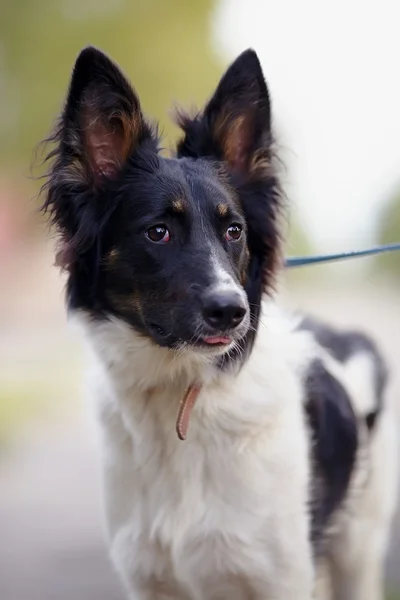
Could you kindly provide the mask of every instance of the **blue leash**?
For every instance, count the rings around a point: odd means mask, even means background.
[[[400,251],[400,243],[382,245],[363,250],[324,255],[296,257],[288,257],[285,262],[286,268],[292,268],[316,264],[346,259],[375,255],[382,253],[393,251]]]

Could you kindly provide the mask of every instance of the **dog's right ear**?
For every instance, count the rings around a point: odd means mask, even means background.
[[[107,179],[116,177],[135,147],[141,144],[150,134],[149,128],[145,123],[140,107],[139,99],[118,67],[102,52],[92,47],[88,47],[81,52],[75,64],[65,107],[61,120],[59,134],[60,154],[65,160],[65,176],[71,179],[77,179],[96,188],[101,186]]]
[[[158,140],[143,117],[138,97],[116,64],[100,51],[91,46],[82,51],[76,60],[64,109],[54,133],[47,141],[53,144],[53,148],[47,157],[52,162],[43,191],[46,195],[43,207],[44,212],[49,212],[61,236],[61,251],[57,260],[62,267],[69,268],[79,255],[92,245],[107,215],[112,211],[115,195],[107,194],[108,185],[117,179],[130,157],[146,144],[156,153]]]
[[[192,118],[182,113],[178,113],[178,123],[185,133],[178,145],[178,155],[196,158],[205,157],[224,161],[231,171],[253,179],[264,175],[263,171],[267,170],[270,161],[271,131],[271,122],[269,94],[260,63],[256,53],[250,48],[241,54],[228,68],[219,83],[214,94],[203,111]]]

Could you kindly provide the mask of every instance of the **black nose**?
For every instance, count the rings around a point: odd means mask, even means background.
[[[203,302],[203,316],[206,323],[214,329],[222,330],[237,327],[243,320],[246,313],[246,307],[240,295],[236,293],[228,292],[223,293],[217,293],[206,296]]]

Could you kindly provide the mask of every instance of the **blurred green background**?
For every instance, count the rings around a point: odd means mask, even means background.
[[[100,517],[95,477],[95,456],[87,434],[82,388],[83,354],[80,340],[66,324],[63,302],[63,278],[52,266],[53,242],[36,211],[38,184],[31,176],[30,166],[34,148],[48,133],[62,106],[73,62],[81,48],[88,44],[99,46],[118,62],[139,93],[145,113],[160,121],[167,148],[172,147],[178,133],[168,114],[176,102],[186,107],[201,106],[211,93],[229,60],[216,48],[213,20],[219,1],[149,0],[2,0],[0,24],[0,322],[0,487],[7,490],[0,503],[0,526],[17,540],[6,555],[0,552],[0,597],[5,600],[104,599],[122,598],[102,550]],[[292,303],[343,324],[355,322],[374,331],[389,354],[396,356],[399,328],[398,308],[399,258],[398,254],[366,262],[360,269],[304,270],[292,274],[282,283]],[[373,242],[400,240],[400,188],[383,202]],[[291,254],[319,251],[303,225],[300,206],[289,211],[286,229],[286,249]],[[395,588],[398,545],[393,553],[389,587]],[[46,517],[47,528],[36,528]]]

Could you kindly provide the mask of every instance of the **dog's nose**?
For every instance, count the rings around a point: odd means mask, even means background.
[[[223,330],[237,327],[244,319],[246,312],[246,307],[244,302],[239,293],[229,292],[217,293],[207,295],[203,302],[203,317],[207,324],[213,328],[219,330]]]

